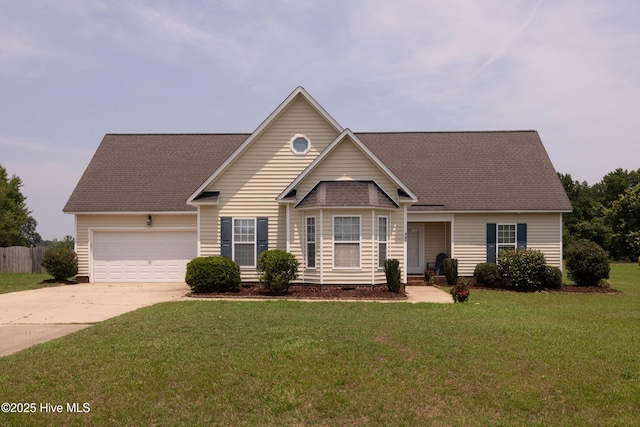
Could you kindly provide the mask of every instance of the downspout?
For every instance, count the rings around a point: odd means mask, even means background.
[[[201,207],[199,204],[197,207],[197,257],[201,257]]]
[[[319,230],[320,228],[319,238],[320,239],[316,238],[316,244],[319,245],[319,252],[320,258],[319,273],[320,285],[322,288],[323,282],[324,259],[323,252],[323,243],[324,238],[323,227],[323,209],[320,209],[319,216],[320,220],[320,224]]]
[[[403,214],[404,233],[403,252],[403,263],[402,282],[406,284],[407,282],[407,225],[407,203],[404,203]]]
[[[286,205],[286,251],[290,253],[290,205],[288,202]]]
[[[375,221],[375,209],[372,209],[371,226],[371,279],[371,283],[372,289],[375,285],[375,267],[376,263],[375,256],[375,228],[376,230]]]
[[[305,283],[305,275],[308,265],[308,256],[306,248],[307,244],[307,226],[304,211],[300,211],[301,219],[300,223],[303,231],[299,239],[301,245],[301,249],[302,257],[304,262],[304,266],[302,274],[302,280],[303,286]]]

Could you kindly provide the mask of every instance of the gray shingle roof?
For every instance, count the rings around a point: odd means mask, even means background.
[[[186,204],[187,199],[233,152],[250,134],[106,134],[63,210],[67,212],[180,212],[196,211],[195,207]]]
[[[413,211],[454,210],[480,211],[507,210],[571,210],[572,206],[557,176],[556,172],[536,131],[485,131],[481,132],[444,132],[356,133],[357,137],[407,186],[419,197],[418,203],[408,209]]]
[[[357,137],[407,186],[419,197],[419,203],[409,209],[430,211],[437,210],[571,210],[571,205],[536,131],[496,131],[492,132],[458,132],[356,133]],[[195,207],[187,205],[186,201],[239,146],[251,134],[107,134],[103,140],[63,210],[69,212],[183,212],[195,211]]]
[[[395,209],[399,206],[376,184],[372,181],[358,181],[341,180],[337,181],[322,181],[315,186],[296,206],[296,208],[323,207],[378,207]]]

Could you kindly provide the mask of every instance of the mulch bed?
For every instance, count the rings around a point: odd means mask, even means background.
[[[579,293],[583,294],[587,293],[608,294],[617,294],[623,292],[609,287],[590,286],[564,285],[559,289],[545,289],[541,292],[571,293]],[[509,289],[495,288],[491,288],[474,285],[470,287],[471,290],[475,289],[502,292],[519,292],[514,290]]]
[[[242,286],[239,291],[235,292],[214,293],[200,294],[190,294],[189,296],[200,298],[244,298],[267,299],[311,299],[334,300],[406,300],[407,296],[403,292],[395,293],[389,291],[383,287],[378,287],[372,288],[368,286],[364,287],[326,287],[321,289],[316,287],[304,287],[294,286],[290,287],[288,292],[281,294],[268,293],[258,286]]]
[[[573,285],[571,286],[564,286],[559,290],[554,290],[558,292],[577,293],[588,293],[611,294],[615,294],[623,292],[609,287],[589,286],[579,286]],[[554,291],[553,289],[549,291]]]

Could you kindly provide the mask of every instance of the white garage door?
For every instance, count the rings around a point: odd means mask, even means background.
[[[197,255],[196,246],[196,233],[189,231],[149,231],[145,232],[94,232],[93,253],[93,282],[183,282],[185,277],[186,264]]]

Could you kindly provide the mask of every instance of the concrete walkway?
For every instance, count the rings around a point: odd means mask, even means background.
[[[408,297],[408,302],[415,303],[421,302],[436,303],[453,303],[452,295],[434,286],[405,286],[405,292]]]
[[[117,284],[82,284],[51,287],[34,290],[0,294],[0,357],[11,354],[33,345],[51,340],[87,327],[95,323],[147,306],[162,302],[182,300],[191,289],[184,283],[121,283]],[[398,302],[411,302],[452,303],[451,296],[438,288],[429,286],[407,286],[405,290],[409,298]]]

